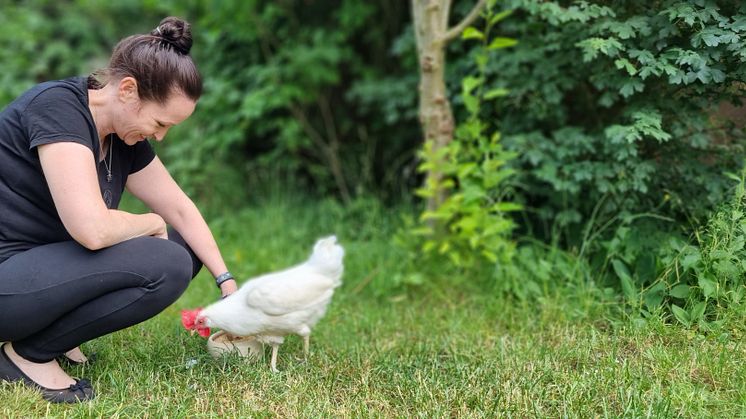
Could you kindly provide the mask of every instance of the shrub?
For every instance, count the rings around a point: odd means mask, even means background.
[[[493,105],[508,150],[516,152],[522,201],[530,209],[527,230],[548,239],[553,236],[552,226],[562,227],[567,244],[579,246],[580,230],[590,217],[597,202],[605,200],[596,216],[609,219],[620,212],[641,213],[660,207],[660,212],[680,221],[701,220],[723,197],[728,185],[723,170],[737,171],[744,159],[744,135],[730,122],[713,117],[720,102],[740,103],[746,71],[745,61],[746,7],[735,1],[646,1],[574,2],[515,0],[508,3],[517,10],[502,28],[505,34],[521,40],[513,49],[491,57],[487,70],[490,89],[510,86],[511,94]],[[464,58],[454,69],[452,82],[474,63]]]

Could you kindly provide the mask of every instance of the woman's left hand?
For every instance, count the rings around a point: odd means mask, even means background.
[[[236,282],[235,279],[231,279],[222,283],[220,287],[222,296],[224,298],[238,290],[238,287]]]

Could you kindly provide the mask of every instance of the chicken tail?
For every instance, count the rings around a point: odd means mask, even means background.
[[[343,267],[344,249],[338,244],[336,236],[332,235],[318,240],[315,244],[310,258],[308,264],[314,268],[320,273],[338,280],[342,277]]]

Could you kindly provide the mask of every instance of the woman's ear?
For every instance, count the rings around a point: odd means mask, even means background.
[[[118,90],[118,96],[120,100],[126,103],[133,104],[139,102],[139,98],[137,86],[137,81],[133,77],[127,76],[129,77],[125,77],[119,81]]]

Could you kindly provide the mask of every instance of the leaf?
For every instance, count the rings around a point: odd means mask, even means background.
[[[622,287],[623,293],[629,303],[634,303],[637,299],[637,291],[633,283],[628,269],[625,263],[618,259],[612,259],[612,266],[615,272],[620,279],[620,282]]]
[[[689,296],[690,292],[690,287],[687,285],[681,284],[674,287],[669,291],[669,295],[673,297],[681,299],[685,299]]]
[[[465,94],[462,98],[464,104],[470,114],[476,114],[479,110],[479,99],[471,95]]]
[[[699,35],[705,44],[710,47],[715,47],[719,45],[723,41],[725,37],[721,38],[721,35],[725,34],[725,32],[721,30],[713,28],[709,28],[702,31]]]
[[[682,268],[686,271],[690,270],[693,267],[701,260],[700,256],[699,251],[695,249],[694,251],[688,254],[682,258],[681,263]]]
[[[674,304],[671,304],[671,309],[674,316],[677,320],[685,326],[689,327],[691,324],[691,320],[689,314],[685,310]]]
[[[489,20],[489,25],[493,25],[510,16],[513,12],[513,10],[507,10],[492,16]]]
[[[483,83],[483,79],[478,77],[468,76],[463,79],[462,84],[462,90],[464,94],[472,92],[475,88],[479,86]]]
[[[409,231],[410,234],[417,236],[429,236],[433,234],[434,234],[434,230],[430,227],[424,226],[425,227],[414,228],[410,230]]]
[[[495,263],[498,261],[498,256],[493,252],[487,250],[483,250],[482,253],[490,262]]]
[[[732,172],[725,172],[724,175],[729,178],[737,182],[739,182],[741,181],[741,177],[738,175]]]
[[[634,270],[641,283],[652,282],[655,278],[657,273],[656,264],[656,258],[653,252],[646,252],[640,255],[639,255],[635,262]]]
[[[698,284],[702,290],[704,297],[711,298],[715,296],[717,292],[717,284],[713,281],[703,277],[699,277]]]
[[[658,282],[658,283],[646,291],[644,295],[644,300],[645,304],[649,309],[653,309],[659,307],[663,301],[664,296],[665,292],[665,284],[662,282]]]
[[[620,280],[622,286],[623,292],[629,303],[634,303],[637,299],[637,294],[636,290],[629,277],[621,277]]]
[[[458,252],[451,252],[447,254],[450,260],[451,258],[451,260],[455,266],[462,266],[463,262],[461,256]]]
[[[637,80],[629,80],[619,89],[619,93],[626,98],[630,96],[636,92],[640,92],[644,90],[644,85],[641,81]]]
[[[618,277],[630,279],[630,274],[628,269],[625,263],[618,259],[613,259],[612,262],[612,266],[614,270]]]
[[[504,48],[509,47],[516,45],[518,41],[512,38],[500,37],[496,37],[498,38],[494,38],[487,48],[488,50],[492,50]]]
[[[519,211],[523,209],[523,207],[521,204],[509,202],[499,202],[492,207],[492,209],[501,212],[506,212]]]
[[[663,301],[664,295],[660,292],[655,292],[651,293],[645,293],[644,300],[645,304],[649,309],[653,309],[660,306]]]
[[[635,27],[638,26],[638,31],[640,23],[639,21],[636,22],[632,20],[625,22],[614,22],[609,25],[609,31],[617,35],[620,39],[624,39],[624,40],[636,37]]]
[[[484,99],[486,100],[490,100],[498,97],[502,97],[505,96],[509,94],[509,90],[504,88],[497,88],[489,91],[484,94]]]
[[[629,75],[634,76],[637,72],[637,70],[631,62],[630,62],[625,58],[622,58],[615,60],[615,65],[617,69],[621,69],[624,68],[627,72]]]
[[[694,322],[701,319],[703,317],[706,306],[706,302],[702,301],[693,307],[691,311],[690,316],[691,320]]]
[[[484,39],[484,35],[482,32],[475,28],[470,26],[465,29],[462,34],[462,39],[466,40],[471,39],[477,39],[482,40]]]

